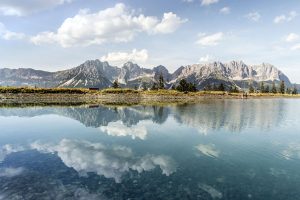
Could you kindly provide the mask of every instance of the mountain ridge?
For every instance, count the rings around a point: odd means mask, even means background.
[[[156,66],[151,69],[142,67],[132,62],[126,62],[120,67],[110,65],[109,62],[97,60],[88,60],[76,67],[64,70],[53,72],[38,70],[30,68],[20,68],[16,69],[0,68],[0,85],[19,86],[54,87],[92,87],[103,88],[110,87],[113,81],[117,80],[122,86],[134,88],[138,87],[140,88],[144,86],[151,87],[153,83],[157,82],[160,75],[164,77],[166,89],[177,85],[181,79],[185,79],[189,82],[195,83],[196,87],[201,90],[205,88],[205,86],[213,84],[218,84],[222,83],[229,87],[234,86],[242,87],[250,82],[257,86],[259,82],[270,83],[274,81],[277,83],[285,80],[285,84],[289,87],[293,86],[289,79],[284,73],[274,66],[267,63],[263,63],[259,65],[248,65],[241,61],[232,61],[225,63],[219,61],[215,62],[200,64],[196,64],[181,66],[172,73],[163,65]]]

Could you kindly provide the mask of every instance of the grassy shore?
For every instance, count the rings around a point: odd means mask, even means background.
[[[0,87],[0,94],[13,93],[11,94],[29,93],[48,94],[85,94],[91,92],[90,90],[81,88],[41,88],[23,87]]]
[[[232,93],[220,91],[202,91],[185,93],[174,90],[159,90],[143,91],[126,88],[122,88],[115,89],[111,88],[100,90],[91,90],[84,88],[40,88],[18,87],[0,87],[0,103],[10,103],[15,104],[22,103],[45,104],[61,104],[95,103],[118,104],[129,104],[161,102],[173,103],[180,102],[195,102],[204,98],[217,99],[238,99],[245,98],[242,93]],[[300,95],[264,93],[250,93],[246,98],[299,98]]]

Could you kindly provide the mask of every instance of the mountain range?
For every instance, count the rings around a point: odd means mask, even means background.
[[[268,101],[250,102],[251,106],[243,107],[244,101],[218,101],[217,103],[211,100],[201,104],[181,104],[169,106],[148,106],[120,107],[105,107],[107,106],[91,107],[84,106],[76,107],[37,107],[33,108],[29,107],[17,108],[4,108],[0,109],[0,117],[9,117],[13,116],[24,117],[32,117],[50,115],[57,115],[73,119],[88,127],[98,128],[121,136],[129,135],[137,133],[133,129],[143,129],[142,125],[150,121],[156,124],[163,124],[171,117],[181,124],[187,125],[195,128],[204,134],[208,133],[212,130],[218,130],[224,128],[234,132],[240,132],[245,129],[252,127],[260,128],[264,130],[274,126],[280,126],[286,116],[280,113],[288,105],[282,101],[274,101],[270,104]],[[256,112],[263,105],[263,112]],[[195,110],[199,110],[199,112],[192,112]],[[210,111],[214,108],[214,112]]]
[[[214,84],[217,85],[222,83],[227,87],[236,86],[241,88],[249,86],[250,81],[255,87],[261,82],[270,83],[284,81],[287,87],[292,87],[292,84],[287,76],[282,72],[271,64],[263,63],[260,65],[248,65],[241,61],[232,61],[227,63],[217,62],[202,64],[196,64],[179,67],[176,71],[172,73],[165,67],[161,65],[151,69],[142,67],[137,64],[130,62],[125,63],[122,67],[112,66],[107,62],[103,62],[99,60],[89,60],[76,67],[62,71],[52,72],[45,71],[28,68],[20,68],[16,69],[0,68],[0,85],[7,86],[26,86],[49,87],[95,88],[109,88],[116,79],[122,87],[127,87],[132,88],[137,87],[139,88],[144,86],[151,87],[153,83],[158,81],[160,75],[162,75],[165,81],[165,87],[170,88],[174,85],[176,86],[180,80],[185,79],[189,82],[195,83],[197,88],[201,90],[208,85]]]

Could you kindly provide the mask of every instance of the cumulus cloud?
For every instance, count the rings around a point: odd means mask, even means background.
[[[4,160],[6,157],[8,155],[12,153],[17,152],[24,150],[24,148],[20,146],[13,146],[9,144],[7,144],[3,146],[0,149],[0,162]]]
[[[209,194],[211,194],[209,195],[213,198],[211,199],[222,199],[223,196],[222,193],[213,187],[209,185],[202,183],[200,183],[198,184],[199,188],[200,188]]]
[[[210,157],[217,158],[219,157],[220,151],[216,149],[215,145],[213,144],[203,145],[205,144],[200,144],[196,146],[196,149],[200,151],[203,154]]]
[[[251,12],[249,13],[244,17],[248,18],[248,19],[253,21],[256,22],[260,20],[261,16],[258,12]]]
[[[25,38],[25,35],[22,33],[13,32],[8,30],[3,23],[0,22],[0,38],[4,39],[5,40],[17,40]]]
[[[299,159],[300,157],[300,144],[296,143],[289,143],[287,147],[283,150],[282,150],[281,154],[283,157],[284,158],[288,160],[293,159]],[[300,45],[299,48],[300,50]]]
[[[286,36],[285,41],[288,42],[294,42],[298,40],[299,40],[299,35],[294,33],[290,33],[290,34]]]
[[[133,126],[129,127],[119,122],[112,122],[105,126],[100,127],[101,131],[102,131],[106,133],[111,136],[117,136],[122,137],[127,136],[131,136],[132,139],[138,138],[142,140],[145,140],[147,135],[147,130],[145,126]]]
[[[199,62],[202,63],[206,63],[211,61],[215,58],[212,56],[207,54],[207,55],[204,56],[199,59]]]
[[[136,63],[144,63],[148,60],[149,56],[148,55],[148,51],[145,49],[140,50],[134,49],[130,52],[114,52],[108,53],[108,54],[101,57],[101,61],[106,61],[110,63],[118,66],[126,62],[130,61]]]
[[[73,0],[28,0],[24,1],[20,0],[1,0],[0,3],[0,13],[1,15],[12,16],[22,16],[48,9],[62,4],[71,2]]]
[[[162,18],[161,22],[157,23],[154,28],[154,32],[155,34],[158,33],[166,34],[175,32],[179,27],[181,24],[187,22],[187,19],[182,19],[175,14],[171,12],[167,13],[164,13],[163,20]]]
[[[56,32],[43,32],[31,38],[31,40],[34,44],[53,43],[57,43],[64,47],[83,45],[102,44],[108,42],[126,42],[130,41],[139,33],[144,32],[148,34],[166,34],[171,33],[178,29],[180,25],[186,22],[186,19],[182,19],[172,12],[164,13],[163,17],[161,20],[153,16],[146,16],[142,14],[135,15],[133,10],[129,10],[124,4],[120,3],[113,6],[115,7],[105,9],[95,13],[91,13],[87,10],[81,10],[78,14],[73,17],[66,19],[58,29]]]
[[[290,50],[300,50],[300,43],[296,44],[290,48],[292,49]]]
[[[0,168],[0,177],[7,177],[9,178],[20,175],[24,170],[22,167],[15,168],[9,167],[7,168]]]
[[[291,12],[286,15],[287,14],[283,14],[275,17],[273,21],[276,24],[287,22],[289,22],[293,20],[294,18],[298,16],[298,13],[295,11],[291,11]]]
[[[208,6],[212,4],[218,3],[220,1],[218,0],[202,0],[201,3],[202,6]]]
[[[221,8],[219,12],[222,14],[226,14],[224,15],[229,14],[230,14],[231,10],[230,7],[225,7]]]
[[[224,34],[221,32],[219,32],[214,34],[208,35],[204,33],[200,34],[199,33],[199,37],[200,37],[196,43],[203,46],[214,46],[218,45],[221,40],[223,40]]]
[[[130,148],[123,146],[107,146],[100,143],[94,143],[86,141],[79,141],[64,139],[57,145],[49,144],[44,144],[37,142],[31,144],[31,148],[35,149],[41,152],[56,152],[66,166],[74,168],[78,173],[84,175],[89,172],[93,172],[99,175],[102,175],[107,178],[113,178],[117,182],[121,182],[122,175],[130,170],[134,170],[140,173],[144,171],[149,171],[159,166],[164,175],[168,176],[175,172],[176,168],[174,162],[170,157],[163,155],[152,155],[148,154],[144,156],[136,156]]]

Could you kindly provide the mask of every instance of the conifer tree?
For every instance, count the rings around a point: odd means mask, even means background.
[[[264,93],[265,91],[264,82],[261,82],[260,85],[260,93]]]
[[[297,95],[298,93],[298,91],[295,85],[294,88],[292,92],[292,94]]]
[[[230,92],[233,93],[238,93],[239,91],[237,87],[238,86],[233,86],[232,88],[231,86]]]
[[[151,88],[151,90],[157,90],[158,88],[157,84],[158,83],[154,82]]]
[[[159,77],[158,88],[160,89],[164,89],[164,79],[162,74],[161,73]]]
[[[225,91],[225,87],[223,83],[221,83],[218,88],[219,91]]]
[[[270,86],[268,84],[265,88],[265,91],[263,92],[268,93],[270,92]]]
[[[145,92],[147,89],[146,83],[144,83],[142,84],[142,88]]]
[[[119,88],[119,85],[118,80],[115,80],[112,85],[113,88]]]
[[[280,86],[280,93],[284,94],[285,92],[285,85],[284,81],[281,81]]]
[[[277,94],[277,91],[276,86],[274,81],[273,80],[271,92],[275,94],[276,92]]]
[[[183,92],[196,92],[197,90],[196,84],[194,83],[188,83],[185,79],[181,79],[183,80],[180,80],[179,84],[176,88],[176,90]]]
[[[250,84],[249,89],[249,93],[254,93],[254,88],[252,84]]]

